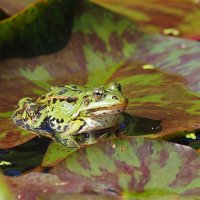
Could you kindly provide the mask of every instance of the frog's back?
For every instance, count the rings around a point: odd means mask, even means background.
[[[83,92],[82,86],[72,85],[64,85],[66,86],[55,87],[51,87],[48,92],[41,96],[37,101],[37,102],[41,104],[45,104],[47,109],[49,125],[53,129],[61,132],[67,129],[70,121],[74,118],[75,114],[79,107],[81,103],[80,100],[80,95],[83,95],[84,91]]]

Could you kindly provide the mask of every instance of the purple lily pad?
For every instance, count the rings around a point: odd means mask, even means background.
[[[104,142],[83,148],[67,157],[63,162],[52,168],[49,174],[35,173],[26,174],[20,177],[7,179],[16,195],[21,196],[23,200],[34,200],[39,196],[43,196],[48,195],[48,199],[53,195],[66,195],[67,200],[67,195],[88,194],[108,195],[108,196],[120,199],[132,198],[143,199],[153,199],[157,198],[162,199],[196,199],[200,194],[200,179],[199,175],[200,161],[200,155],[195,151],[188,147],[167,142],[141,138],[133,139],[117,139]],[[52,197],[51,199],[57,199]]]
[[[130,0],[122,1],[124,0],[90,0],[90,1],[108,9],[115,12],[128,17],[138,24],[141,30],[148,33],[163,33],[165,29],[171,28],[171,31],[165,31],[175,35],[175,36],[179,35],[182,37],[197,39],[200,39],[200,34],[198,22],[200,21],[199,1],[177,0],[169,0],[164,2],[161,0],[153,1],[155,0],[149,0],[148,2],[144,1]]]
[[[34,135],[36,134],[30,134],[30,132],[26,131],[16,127],[13,123],[11,119],[0,119],[0,125],[1,123],[0,130],[0,149],[4,149],[11,148],[28,141],[36,136]]]

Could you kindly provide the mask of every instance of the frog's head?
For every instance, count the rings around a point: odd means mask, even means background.
[[[35,121],[36,117],[37,114],[38,116],[38,111],[39,109],[38,104],[32,99],[27,97],[22,99],[18,102],[18,107],[14,112],[12,117],[15,124],[23,128],[30,130],[34,121]]]
[[[79,114],[83,116],[85,115],[88,116],[96,116],[120,113],[125,110],[128,103],[128,101],[123,95],[121,91],[121,85],[118,83],[110,83],[110,84],[106,86],[102,86],[98,88],[92,88],[94,89],[88,91],[83,97],[82,104],[82,106],[79,111]]]

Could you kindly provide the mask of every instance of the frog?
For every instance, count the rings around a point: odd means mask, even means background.
[[[126,108],[128,103],[128,99],[123,94],[119,83],[112,82],[107,85],[103,85],[98,87],[94,87],[82,86],[74,84],[70,84],[62,86],[56,86],[52,87],[44,94],[35,100],[29,97],[25,97],[19,100],[17,109],[14,112],[12,117],[13,121],[17,126],[40,136],[45,136],[70,148],[76,148],[80,145],[75,140],[75,135],[81,135],[88,132],[93,132],[117,126],[120,121],[122,113]]]

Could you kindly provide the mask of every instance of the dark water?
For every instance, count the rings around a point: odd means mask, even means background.
[[[190,146],[191,148],[196,149],[196,150],[200,148],[200,130],[197,130],[193,131],[190,133],[189,132],[183,136],[179,136],[168,141],[175,143],[183,145]],[[194,135],[195,138],[192,137],[192,138],[188,136],[191,134]]]
[[[161,122],[163,121],[159,120],[156,120],[145,118],[134,116],[131,115],[127,113],[123,113],[123,118],[124,116],[123,122],[125,126],[125,131],[126,131],[125,135],[130,136],[140,136],[144,135],[155,134],[161,132],[163,128],[162,129]]]
[[[155,120],[144,118],[133,116],[130,115],[126,113],[124,113],[124,121],[126,124],[126,131],[125,135],[132,136],[139,136],[158,133],[162,131],[161,120]],[[179,144],[189,146],[195,149],[199,149],[200,147],[200,130],[193,130],[195,131],[184,133],[185,134],[180,134],[180,136],[176,136],[175,138],[168,139],[168,141]],[[188,135],[193,135],[191,136]]]
[[[0,168],[3,173],[8,176],[17,176],[21,175],[24,171],[30,170],[34,168],[40,164],[42,160],[47,148],[51,141],[47,138],[41,137],[42,138],[37,137],[23,144],[16,147],[4,150],[0,150],[0,161],[5,161],[8,163],[6,164],[0,165]]]

